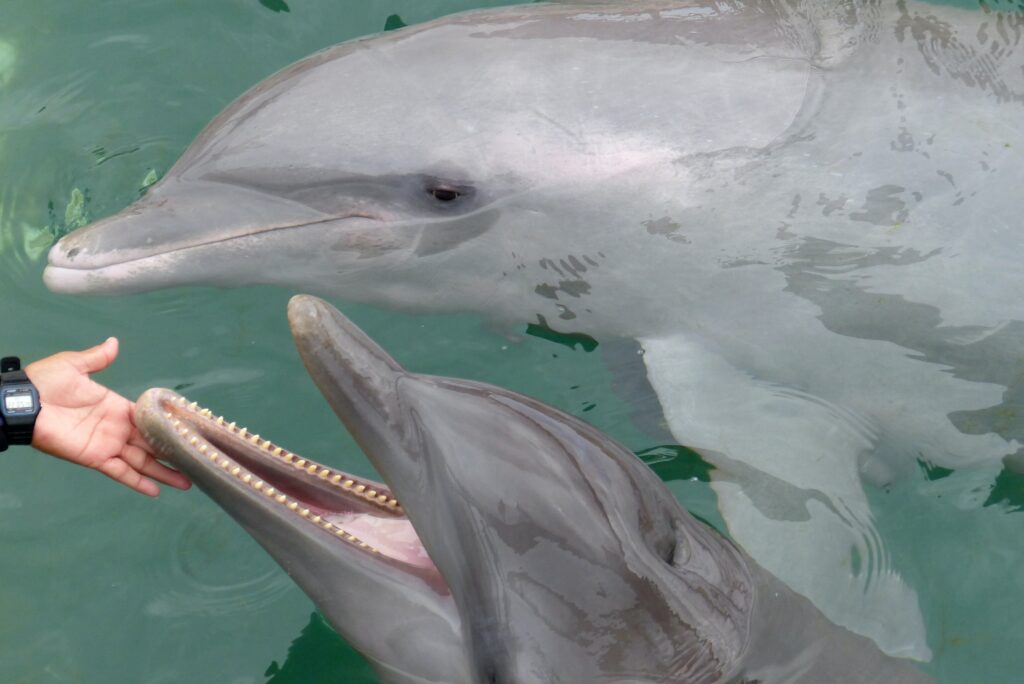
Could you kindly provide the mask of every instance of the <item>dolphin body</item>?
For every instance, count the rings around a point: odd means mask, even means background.
[[[952,469],[987,464],[996,473],[1004,458],[1022,455],[1024,316],[1019,178],[1024,174],[1024,19],[1019,11],[991,3],[974,10],[912,2],[698,0],[514,7],[459,15],[324,50],[264,80],[219,115],[148,195],[119,214],[63,238],[52,250],[44,279],[54,291],[108,293],[190,284],[275,283],[328,295],[417,310],[471,310],[511,321],[542,320],[562,329],[639,340],[650,381],[676,440],[698,449],[716,466],[713,484],[731,534],[761,565],[814,602],[832,620],[871,637],[889,653],[928,659],[930,652],[916,594],[899,575],[874,524],[862,482],[885,483],[923,462]]]
[[[729,542],[685,511],[657,476],[623,446],[572,416],[522,395],[482,383],[409,373],[331,305],[309,296],[297,296],[289,304],[290,325],[304,363],[321,391],[387,483],[366,481],[295,455],[165,389],[148,390],[137,403],[136,422],[148,441],[250,532],[302,587],[336,629],[368,657],[385,684],[505,684],[553,682],[640,682],[798,684],[923,684],[932,681],[907,661],[884,655],[871,641],[830,623],[808,600],[795,594]]]

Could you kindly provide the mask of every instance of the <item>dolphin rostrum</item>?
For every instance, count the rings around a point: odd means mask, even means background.
[[[469,310],[522,322],[539,317],[564,330],[639,340],[649,378],[676,439],[702,451],[715,467],[713,484],[732,537],[766,568],[823,610],[830,619],[872,637],[889,653],[927,659],[930,653],[916,594],[900,576],[877,529],[861,482],[887,483],[922,462],[951,469],[986,463],[994,472],[1024,445],[1020,359],[1024,354],[1024,279],[1019,182],[1024,172],[1024,18],[1006,2],[973,9],[906,1],[820,0],[645,0],[584,6],[539,4],[465,14],[337,46],[299,62],[258,84],[215,119],[159,184],[126,211],[65,237],[52,249],[45,281],[62,292],[126,292],[183,284],[277,283],[318,293],[418,310]]]
[[[802,684],[925,684],[931,680],[907,661],[883,654],[872,641],[831,623],[805,598],[796,595],[722,536],[684,511],[658,477],[626,448],[574,417],[514,392],[482,383],[409,373],[337,310],[312,296],[296,296],[289,305],[289,321],[303,361],[323,394],[387,484],[351,476],[287,451],[166,389],[148,390],[137,403],[136,423],[159,454],[181,469],[262,544],[311,597],[330,623],[368,658],[386,684],[489,684],[627,682]]]

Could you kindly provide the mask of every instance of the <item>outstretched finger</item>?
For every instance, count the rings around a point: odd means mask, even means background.
[[[148,496],[155,497],[159,495],[159,487],[152,481],[144,477],[123,459],[118,457],[111,457],[97,467],[100,472],[134,490]]]
[[[155,457],[141,449],[128,445],[122,452],[122,457],[136,470],[142,474],[157,481],[179,489],[185,490],[191,487],[191,482],[184,474],[158,461]]]
[[[122,451],[122,456],[138,471],[160,482],[183,490],[191,487],[191,481],[179,471],[160,462],[143,436],[137,429],[134,428],[129,436],[126,447]]]
[[[80,371],[89,374],[101,371],[110,366],[118,355],[119,345],[117,338],[110,337],[102,343],[86,350],[74,352],[68,352],[70,362]]]

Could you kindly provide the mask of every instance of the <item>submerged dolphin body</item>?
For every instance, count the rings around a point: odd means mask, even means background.
[[[758,562],[818,605],[833,620],[872,637],[888,652],[926,659],[930,654],[915,593],[892,567],[868,506],[861,478],[883,483],[923,462],[949,468],[999,463],[1024,444],[1019,361],[1024,355],[1024,260],[1018,180],[1024,173],[1024,52],[1021,14],[901,2],[622,2],[590,6],[536,5],[465,14],[325,50],[269,78],[236,101],[205,130],[160,183],[125,212],[67,236],[52,249],[45,281],[58,292],[122,292],[185,284],[279,283],[315,292],[421,310],[473,310],[516,321],[543,319],[562,329],[640,340],[649,378],[676,439],[705,453],[716,467],[713,484],[731,534]]]
[[[521,395],[488,384],[408,373],[336,310],[314,297],[298,296],[289,305],[289,320],[301,355],[314,381],[388,484],[372,483],[319,465],[227,423],[168,390],[149,390],[137,403],[136,422],[150,443],[243,525],[299,583],[333,625],[371,660],[384,683],[507,684],[554,682],[639,682],[799,684],[925,684],[932,681],[908,662],[884,655],[871,641],[828,622],[820,612],[760,568],[741,551],[683,509],[656,475],[624,447],[570,415]]]

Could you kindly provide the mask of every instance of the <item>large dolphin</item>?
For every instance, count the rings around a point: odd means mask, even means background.
[[[761,564],[818,605],[831,619],[872,637],[888,652],[926,659],[930,654],[915,592],[899,576],[874,524],[861,481],[884,483],[914,467],[915,460],[950,468],[999,463],[1021,451],[1024,336],[1020,179],[1024,173],[1024,17],[1007,3],[968,9],[912,2],[699,0],[527,6],[460,15],[321,51],[258,84],[218,116],[147,196],[121,213],[66,237],[52,249],[45,279],[61,292],[127,292],[184,284],[276,283],[340,297],[420,310],[472,310],[511,320],[543,320],[563,330],[637,339],[670,428],[679,441],[702,450],[716,467],[714,486],[730,532]]]
[[[314,381],[388,484],[365,481],[288,452],[168,390],[149,390],[137,403],[136,422],[150,443],[243,525],[299,583],[333,625],[369,658],[386,684],[505,684],[586,682],[728,684],[925,684],[932,681],[908,662],[884,655],[870,640],[829,623],[809,601],[788,589],[716,532],[687,514],[656,475],[627,449],[581,421],[533,399],[483,383],[409,373],[334,308],[315,298],[299,295],[289,304],[289,320],[301,355]]]

